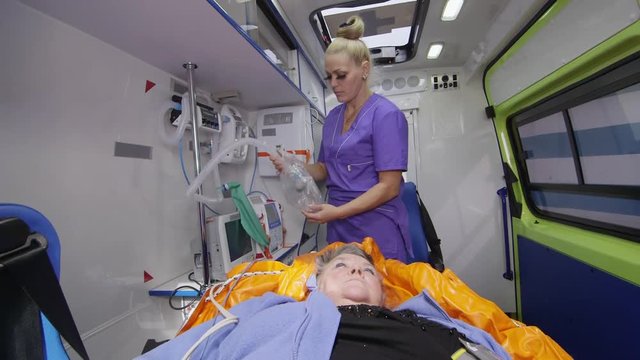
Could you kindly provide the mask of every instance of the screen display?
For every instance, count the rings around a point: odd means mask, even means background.
[[[266,213],[270,228],[280,225],[280,218],[279,218],[275,203],[266,203],[265,206]]]
[[[251,252],[252,250],[251,238],[241,225],[240,219],[236,220],[225,223],[225,227],[230,257],[230,261],[232,262],[247,254]]]

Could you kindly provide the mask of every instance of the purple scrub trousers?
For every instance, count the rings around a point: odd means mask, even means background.
[[[394,170],[406,171],[407,167],[408,151],[408,129],[407,122],[403,114],[392,102],[374,93],[365,103],[348,131],[342,134],[346,104],[339,105],[330,112],[325,120],[321,147],[318,160],[326,165],[328,176],[327,180],[328,204],[339,206],[356,198],[378,183],[378,172]],[[327,224],[327,243],[339,241],[346,242],[360,242],[367,236],[374,238],[384,256],[406,262],[408,256],[413,254],[408,227],[408,214],[400,196],[374,209],[342,220],[334,220]]]

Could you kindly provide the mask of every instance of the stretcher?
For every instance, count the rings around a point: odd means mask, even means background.
[[[460,320],[484,330],[493,336],[514,359],[573,359],[557,343],[536,326],[530,326],[509,317],[493,302],[482,297],[469,288],[451,269],[445,269],[442,273],[435,270],[428,264],[420,262],[405,264],[393,259],[385,259],[372,238],[365,238],[361,245],[362,249],[372,256],[377,271],[383,276],[383,287],[386,295],[385,306],[392,309],[421,292],[425,289],[451,317]],[[217,315],[217,309],[208,299],[210,295],[219,303],[228,309],[245,300],[270,292],[291,297],[298,301],[304,301],[310,292],[306,282],[315,274],[315,258],[318,253],[300,255],[290,266],[276,261],[261,261],[250,264],[241,264],[228,273],[229,282],[207,289],[198,305],[183,325],[178,334],[211,319]],[[320,252],[343,245],[343,243],[333,243]]]

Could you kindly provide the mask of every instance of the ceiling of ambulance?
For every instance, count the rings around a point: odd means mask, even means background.
[[[206,23],[211,20],[211,14],[204,10],[208,5],[205,0],[192,0],[183,2],[147,0],[133,2],[126,0],[92,1],[74,0],[18,0],[27,5],[67,23],[165,71],[178,76],[185,73],[181,65],[186,57],[197,63],[206,64],[216,61],[218,66],[202,66],[197,73],[206,84],[212,85],[212,92],[240,87],[244,83],[251,82],[250,72],[242,72],[242,63],[251,59],[240,59],[225,55],[227,48],[243,46],[223,37],[216,40],[216,49],[212,49],[206,33],[218,33],[222,31],[219,24]],[[548,0],[466,0],[456,21],[445,22],[440,19],[446,0],[421,0],[429,3],[427,15],[415,57],[409,61],[393,65],[392,70],[399,70],[466,66],[471,58],[476,62],[468,75],[480,74],[488,62],[504,47]],[[319,9],[342,4],[345,0],[272,0],[276,8],[281,10],[285,19],[291,26],[311,59],[319,70],[323,71],[323,49],[309,21],[310,14]],[[257,99],[251,106],[258,108],[268,105],[272,100],[269,94],[260,93],[258,89],[245,89],[246,98]],[[444,49],[437,60],[427,60],[426,55],[429,45],[434,42],[444,42]],[[240,4],[247,0],[235,0]]]
[[[479,53],[489,29],[510,2],[522,0],[466,0],[458,17],[455,21],[444,22],[440,19],[446,0],[430,0],[427,15],[416,55],[413,59],[405,63],[393,65],[397,69],[452,67],[464,66],[474,50]],[[309,14],[318,9],[340,4],[347,1],[325,0],[304,1],[296,0],[277,0],[289,21],[296,31],[313,59],[322,59],[323,49],[312,28],[309,19]],[[518,24],[509,29],[508,33],[504,33],[504,41],[493,51],[484,54],[483,63],[488,63],[497,53],[544,4],[547,0],[522,1],[523,6],[529,6],[521,19],[510,19]],[[426,56],[429,45],[434,42],[444,42],[444,48],[439,58],[435,60],[427,60]],[[317,66],[322,66],[321,62],[317,62]]]

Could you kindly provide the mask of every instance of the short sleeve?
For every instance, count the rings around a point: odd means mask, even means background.
[[[406,119],[403,113],[398,108],[392,108],[375,114],[373,121],[373,143],[374,163],[376,171],[386,171],[395,170],[406,171],[408,160],[408,127]]]
[[[334,129],[339,117],[340,111],[341,106],[345,105],[339,105],[332,109],[326,117],[324,123],[322,131],[322,138],[318,155],[316,162],[326,163],[325,158],[325,143],[330,135],[329,129]]]

